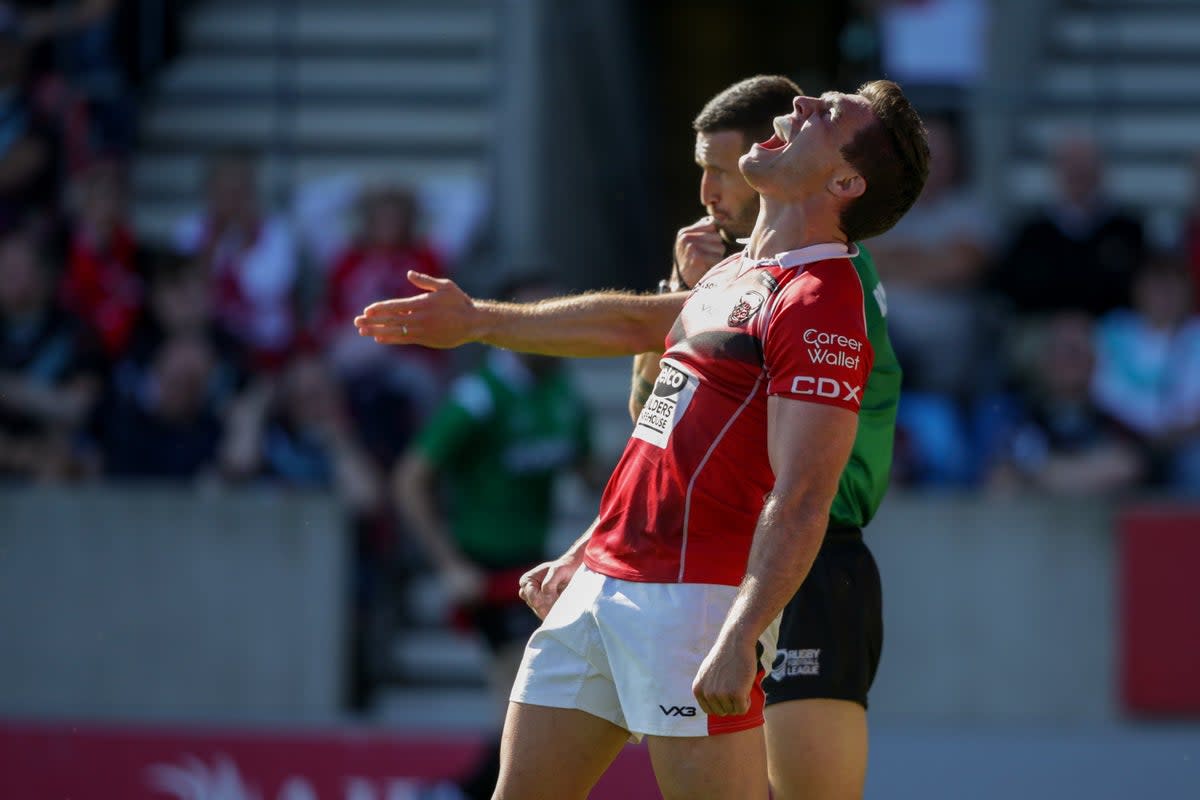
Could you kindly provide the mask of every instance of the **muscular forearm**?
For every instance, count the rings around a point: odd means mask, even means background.
[[[354,322],[359,334],[389,345],[421,345],[438,348],[453,348],[469,342],[478,342],[517,351],[556,356],[595,357],[636,354],[660,348],[686,298],[686,294],[642,295],[632,293],[597,292],[524,304],[472,299],[451,281],[411,272],[408,279],[425,292],[419,295],[379,301],[368,306]]]
[[[597,357],[636,354],[660,348],[687,295],[682,294],[650,295],[610,292],[596,292],[577,296],[560,298],[529,304],[476,301],[479,317],[474,338],[483,343],[516,351],[560,356]]]
[[[754,537],[745,577],[721,633],[722,640],[745,645],[753,643],[781,612],[806,577],[821,545],[828,522],[828,504],[800,501],[786,502],[773,492],[765,503]]]

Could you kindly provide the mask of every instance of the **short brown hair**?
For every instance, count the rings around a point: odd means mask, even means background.
[[[875,120],[861,129],[842,149],[843,158],[866,180],[866,192],[844,205],[840,215],[840,227],[851,242],[880,235],[892,228],[914,203],[921,192],[928,176],[930,155],[924,126],[918,114],[896,83],[886,80],[875,80],[862,85],[857,93],[867,99]]]
[[[711,134],[726,131],[736,131],[754,141],[763,141],[771,135],[774,119],[789,112],[794,98],[804,93],[793,80],[781,75],[757,75],[731,85],[710,99],[693,121],[692,126],[697,133]]]

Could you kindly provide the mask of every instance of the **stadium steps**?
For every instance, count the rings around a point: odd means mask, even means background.
[[[1019,208],[1042,203],[1054,193],[1051,159],[1053,145],[1065,132],[1086,131],[1102,145],[1108,165],[1107,186],[1114,200],[1145,215],[1156,241],[1168,241],[1176,234],[1180,219],[1197,191],[1191,166],[1200,146],[1200,4],[1190,0],[1059,0],[1043,43],[1042,62],[1033,72],[1038,81],[1028,92],[1009,160],[1005,186]]]
[[[420,733],[467,733],[474,734],[498,727],[497,706],[488,692],[479,689],[446,687],[442,688],[426,687],[407,688],[391,687],[379,693],[370,712],[370,721],[384,726],[389,730],[403,731],[408,730]]]
[[[494,4],[481,0],[210,0],[194,4],[185,21],[183,54],[158,77],[141,116],[141,144],[133,173],[136,224],[149,241],[166,241],[176,219],[200,203],[204,162],[213,151],[231,146],[262,153],[263,195],[277,205],[285,204],[298,183],[348,172],[379,181],[414,183],[448,176],[488,182],[493,159],[499,16]]]

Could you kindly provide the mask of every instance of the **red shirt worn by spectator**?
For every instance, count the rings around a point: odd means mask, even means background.
[[[393,248],[383,248],[355,245],[341,254],[330,273],[325,306],[320,325],[320,337],[325,341],[349,328],[354,318],[368,305],[381,299],[413,296],[421,291],[407,279],[407,271],[414,270],[439,278],[444,277],[444,269],[436,253],[424,243],[415,242]]]
[[[106,245],[87,230],[76,230],[72,236],[66,270],[60,285],[60,298],[63,306],[78,316],[99,335],[105,354],[111,358],[119,356],[126,348],[142,307],[143,289],[135,267],[136,241],[129,227],[120,224],[112,232]]]

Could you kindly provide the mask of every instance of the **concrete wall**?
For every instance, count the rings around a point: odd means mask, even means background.
[[[883,660],[872,697],[875,715],[903,714],[946,719],[1097,721],[1116,717],[1116,601],[1113,505],[1096,499],[1077,501],[1019,499],[988,501],[964,497],[891,495],[866,535],[881,569],[885,611],[885,642]]]
[[[338,509],[325,498],[259,493],[198,495],[190,492],[114,490],[57,491],[24,489],[0,491],[0,716],[48,715],[143,719],[312,720],[334,716],[342,677],[348,574],[346,539]],[[1080,502],[1008,500],[892,493],[867,535],[883,576],[886,632],[883,661],[872,697],[873,720],[1096,722],[1116,718],[1116,597],[1113,504],[1092,499]]]
[[[55,715],[136,719],[303,720],[329,718],[336,710],[342,678],[348,576],[347,541],[339,509],[326,497],[259,493],[196,493],[187,491],[114,489],[54,490],[20,488],[0,490],[0,716]]]

